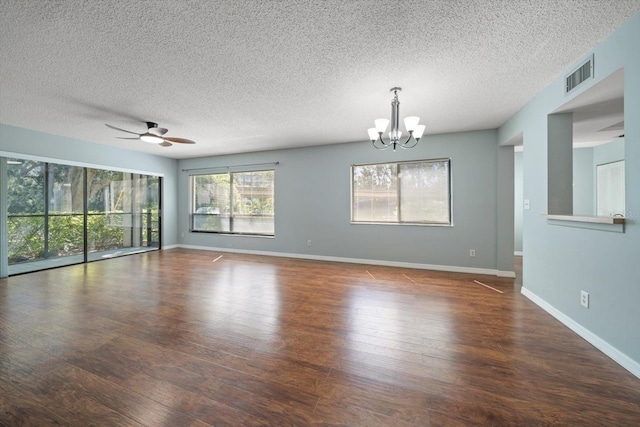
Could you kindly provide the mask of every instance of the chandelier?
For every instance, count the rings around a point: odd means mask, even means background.
[[[402,90],[400,87],[394,87],[389,90],[395,94],[391,103],[391,126],[388,141],[383,140],[383,135],[390,121],[386,119],[376,119],[374,128],[368,128],[369,138],[373,144],[374,148],[383,150],[392,147],[395,152],[396,147],[405,148],[411,148],[415,147],[425,131],[425,125],[419,125],[420,118],[416,116],[409,116],[404,119],[405,127],[409,135],[405,141],[401,140],[402,133],[399,129],[399,102],[397,93]]]

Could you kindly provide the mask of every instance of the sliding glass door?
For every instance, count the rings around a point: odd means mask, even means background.
[[[72,166],[47,163],[45,167],[45,181],[46,185],[45,200],[45,229],[43,242],[44,246],[44,258],[51,260],[55,258],[67,258],[56,260],[55,265],[65,265],[84,261],[84,243],[83,168]]]
[[[160,213],[161,177],[147,175],[9,158],[7,167],[9,275],[157,249],[160,247]]]
[[[88,251],[90,260],[152,249],[160,248],[159,210],[160,202],[160,178],[156,176],[151,176],[104,170],[87,169],[88,181]]]

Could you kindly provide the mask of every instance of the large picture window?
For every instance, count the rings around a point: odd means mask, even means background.
[[[451,225],[451,186],[450,159],[439,159],[405,162],[356,165],[351,167],[352,183],[352,223],[385,223],[435,225]]]
[[[275,231],[274,222],[274,170],[196,175],[191,177],[192,198],[191,215],[191,230],[199,232],[210,232],[232,234],[245,234],[273,236]]]

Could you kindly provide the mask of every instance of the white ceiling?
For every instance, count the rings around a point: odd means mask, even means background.
[[[375,118],[389,116],[392,86],[400,86],[401,116],[419,115],[429,134],[495,128],[640,9],[640,0],[471,0],[249,1],[165,0],[161,1],[101,0],[70,1],[0,0],[0,119],[2,123],[175,158],[181,158],[365,140]],[[128,136],[105,127],[105,123],[143,133],[149,119],[170,130],[167,135],[197,140],[197,144],[164,148],[139,141],[117,140],[115,136]]]

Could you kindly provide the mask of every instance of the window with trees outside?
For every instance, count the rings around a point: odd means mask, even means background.
[[[451,159],[437,159],[405,162],[353,165],[351,169],[352,181],[351,191],[352,207],[352,223],[376,223],[432,225],[452,225],[451,206]]]
[[[191,230],[197,232],[204,232],[274,236],[275,232],[274,219],[274,170],[221,173],[191,176],[192,199],[191,210]]]
[[[161,178],[156,176],[13,158],[7,160],[7,223],[8,263],[10,275],[96,260],[156,249],[160,247],[160,216]]]

